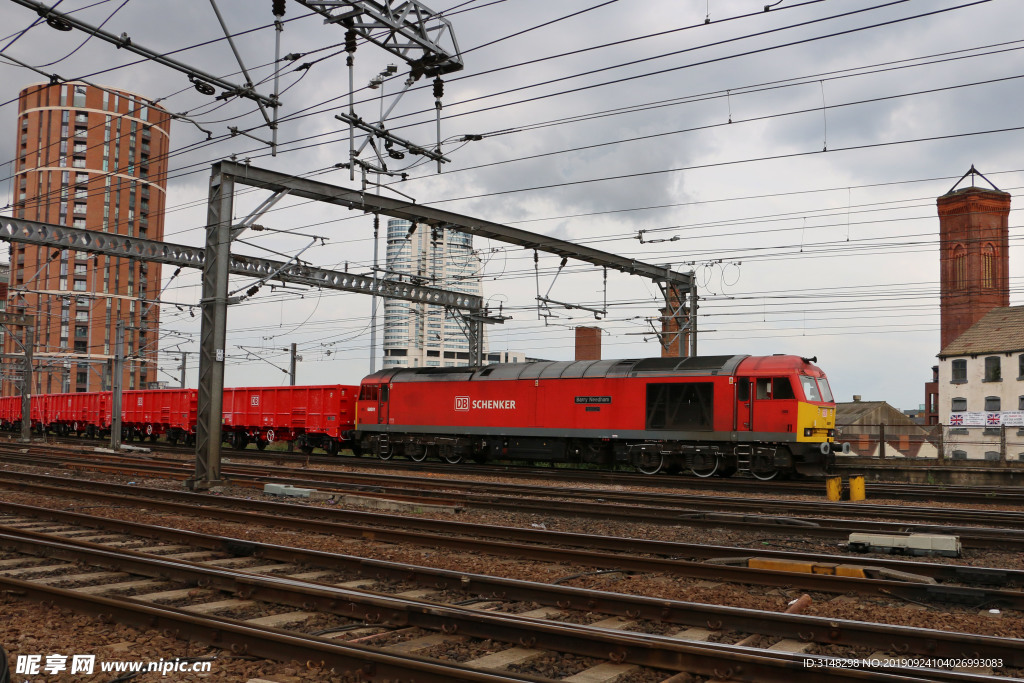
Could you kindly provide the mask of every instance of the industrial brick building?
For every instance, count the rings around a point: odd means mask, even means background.
[[[941,342],[938,367],[933,368],[933,381],[925,386],[929,423],[938,423],[945,429],[944,454],[955,459],[1019,459],[1024,449],[1016,440],[1024,434],[1024,340],[1020,337],[1024,326],[1024,307],[1009,307],[1009,255],[1008,224],[1011,196],[995,187],[968,187],[957,191],[956,186],[937,200],[940,228]],[[963,178],[977,174],[987,181],[973,166]]]

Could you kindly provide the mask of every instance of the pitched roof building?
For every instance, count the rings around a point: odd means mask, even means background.
[[[886,456],[921,457],[937,457],[937,449],[930,440],[931,432],[885,401],[863,401],[855,396],[853,402],[836,403],[836,427],[842,433],[836,440],[850,443],[851,454],[872,457],[880,455],[884,443]]]
[[[947,449],[953,458],[981,458],[993,460],[1024,459],[1024,324],[1024,306],[1011,306],[992,309],[960,336],[945,346],[939,354],[939,401],[940,423],[948,426]]]

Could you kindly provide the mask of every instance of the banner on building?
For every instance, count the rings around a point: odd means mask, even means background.
[[[1004,411],[1000,412],[958,412],[950,414],[949,427],[990,427],[1009,426],[1020,427],[1024,426],[1024,411]]]

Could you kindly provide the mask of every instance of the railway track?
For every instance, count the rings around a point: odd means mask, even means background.
[[[472,524],[442,520],[232,498],[225,496],[212,497],[196,494],[31,475],[1,473],[0,486],[41,495],[87,500],[129,508],[143,506],[150,510],[220,521],[341,537],[527,559],[539,562],[574,562],[584,566],[635,572],[661,573],[693,580],[713,580],[760,586],[795,586],[805,590],[836,594],[853,593],[876,596],[890,596],[929,604],[968,605],[974,608],[988,605],[1024,610],[1024,592],[1003,588],[987,588],[968,585],[934,585],[876,578],[761,570],[681,559],[699,552],[699,546],[635,539]],[[1022,573],[1004,570],[983,571],[970,567],[944,570],[943,581],[1013,585],[1024,584]],[[849,556],[818,556],[813,559],[796,554],[791,559],[849,564]],[[891,560],[875,563],[890,568],[894,571],[912,570],[918,563],[893,564]],[[715,551],[713,557],[738,557],[737,553]],[[706,551],[699,558],[709,558]]]
[[[804,666],[803,659],[825,660],[814,648],[833,656],[869,654],[878,660],[898,654],[1001,660],[1007,668],[1024,666],[1023,641],[653,599],[411,566],[149,526],[37,507],[5,504],[0,512],[0,545],[9,556],[0,561],[0,585],[14,594],[105,614],[146,627],[174,628],[187,638],[202,634],[220,646],[295,658],[297,652],[309,660],[378,678],[429,680],[555,680],[511,675],[509,666],[571,654],[590,665],[561,678],[568,681],[609,681],[625,672],[649,670],[666,679],[681,671],[738,680],[820,680],[820,670]],[[1008,680],[985,672],[913,671],[873,670],[871,680]],[[415,652],[437,655],[451,650],[476,652],[481,655],[459,663],[402,658]],[[755,648],[707,642],[708,637],[770,636],[767,647]],[[864,679],[864,671],[829,669],[830,680]],[[505,644],[495,652],[479,653],[479,639]],[[595,623],[572,623],[597,611]],[[545,607],[522,611],[535,602]],[[325,632],[344,635],[343,642]]]
[[[539,467],[527,464],[479,464],[466,462],[456,465],[440,462],[414,462],[406,460],[381,460],[369,457],[333,456],[264,451],[253,448],[241,450],[224,447],[222,457],[235,461],[246,460],[256,462],[275,461],[330,466],[334,465],[353,466],[372,471],[383,469],[436,474],[470,474],[476,476],[500,476],[554,482],[567,481],[614,485],[631,485],[672,489],[766,493],[777,495],[820,495],[824,485],[821,479],[790,481],[763,481],[737,476],[726,478],[702,478],[684,475],[641,475],[628,470],[597,470],[584,467]],[[1024,505],[1024,492],[1016,487],[909,484],[872,482],[869,487],[872,497],[896,500],[1017,505]],[[143,442],[141,446],[172,454],[194,456],[194,448],[160,442]],[[102,445],[100,441],[51,436],[55,443],[80,447],[84,444]]]
[[[451,479],[425,481],[417,477],[314,470],[279,467],[249,467],[225,463],[221,471],[236,484],[260,487],[271,481],[332,491],[442,504],[457,504],[478,509],[537,512],[657,524],[684,524],[713,527],[728,526],[750,530],[777,531],[786,527],[801,527],[801,533],[822,538],[843,538],[856,531],[900,533],[910,531],[959,535],[966,548],[1024,549],[1024,513],[1014,510],[984,510],[902,506],[740,498],[702,495],[515,485]],[[64,456],[73,467],[101,471],[187,478],[192,470],[185,462],[123,456],[77,454]],[[4,453],[2,459],[29,465],[56,464],[51,456]]]

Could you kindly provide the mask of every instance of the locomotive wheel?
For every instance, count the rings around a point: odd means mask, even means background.
[[[443,456],[445,461],[450,464],[457,464],[461,462],[463,458],[462,454],[454,452],[449,452]]]
[[[648,475],[653,475],[658,473],[664,465],[664,455],[660,453],[651,456],[642,453],[639,457],[634,457],[634,467],[641,473]]]
[[[772,455],[761,455],[753,457],[751,461],[750,472],[756,479],[764,481],[772,480],[779,474],[779,470],[775,466]]]
[[[718,472],[720,465],[720,458],[716,455],[712,455],[713,461],[709,464],[704,462],[700,465],[691,466],[691,472],[696,476],[702,478],[708,478],[713,476]]]
[[[428,447],[424,446],[422,450],[413,448],[411,450],[408,454],[409,459],[415,462],[423,462],[428,456]]]

